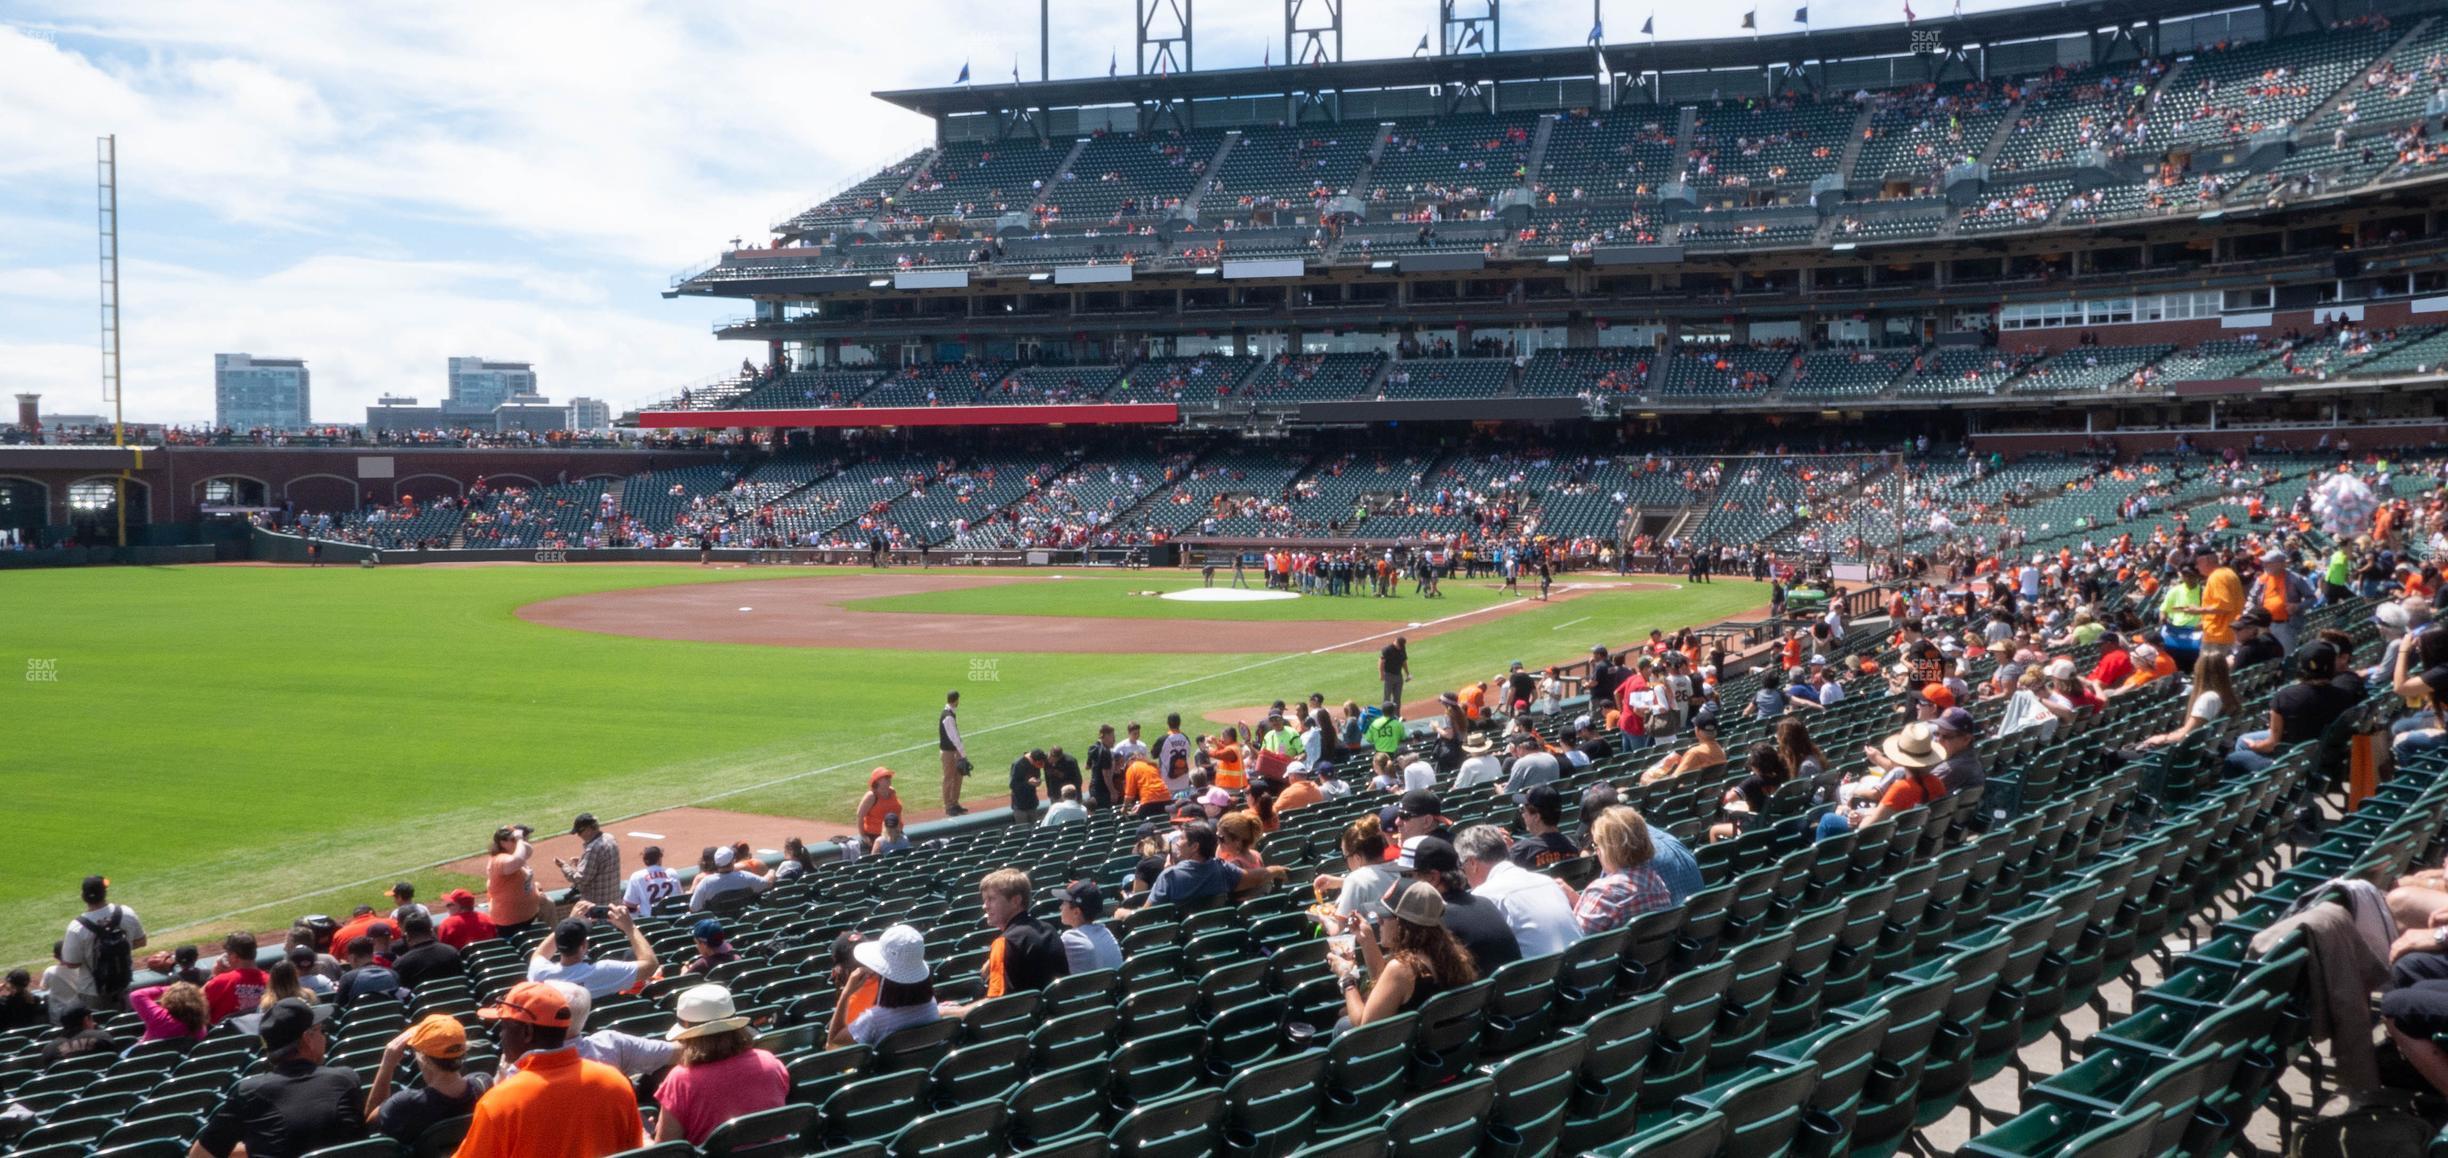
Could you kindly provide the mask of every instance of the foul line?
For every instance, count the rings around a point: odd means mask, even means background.
[[[1559,631],[1567,627],[1573,626],[1579,623],[1586,622],[1593,617],[1587,616],[1575,619],[1551,628],[1551,631]]]

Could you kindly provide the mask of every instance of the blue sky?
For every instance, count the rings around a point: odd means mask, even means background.
[[[881,6],[826,0],[732,0],[719,4],[536,1],[362,5],[221,0],[0,0],[0,395],[41,391],[47,413],[99,411],[93,138],[119,135],[126,405],[131,419],[201,423],[212,417],[211,354],[226,351],[307,358],[315,373],[315,419],[351,421],[380,393],[438,397],[450,355],[533,361],[551,397],[595,396],[625,408],[736,365],[748,347],[714,341],[708,323],[744,311],[738,303],[661,300],[666,281],[925,140],[926,121],[866,97],[875,90],[951,83],[965,59],[981,83],[1037,74],[1037,7],[1022,0],[914,0]],[[1110,53],[1132,53],[1127,0],[1055,0],[1055,75],[1102,75]],[[1247,66],[1280,52],[1280,6],[1251,0],[1199,5],[1198,60],[1207,67]],[[1407,55],[1435,20],[1435,0],[1348,0],[1346,58]],[[1737,35],[1747,0],[1672,4],[1605,0],[1610,40],[1629,40],[1653,11],[1660,38]],[[1591,9],[1583,0],[1517,0],[1505,6],[1506,47],[1575,44],[1588,33]],[[1812,0],[1813,26],[1900,20],[1901,0]],[[1761,30],[1789,32],[1796,0],[1763,0]],[[1917,0],[1925,21],[1946,14],[1951,0]],[[2015,6],[2019,0],[1966,0],[1969,11]]]

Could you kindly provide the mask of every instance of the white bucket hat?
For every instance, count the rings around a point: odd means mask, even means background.
[[[666,1032],[667,1040],[678,1041],[735,1031],[750,1024],[750,1018],[737,1015],[733,996],[726,987],[716,984],[704,984],[683,991],[676,1004],[675,1013],[679,1021]]]
[[[877,940],[859,943],[853,950],[854,959],[886,981],[898,984],[915,984],[929,979],[930,971],[924,958],[925,938],[916,928],[903,924],[890,927]]]

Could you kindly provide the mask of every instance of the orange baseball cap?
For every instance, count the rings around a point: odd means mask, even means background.
[[[573,1015],[569,1001],[557,988],[545,982],[527,981],[515,985],[499,1000],[479,1011],[479,1017],[489,1020],[508,1020],[548,1027],[572,1025]]]
[[[445,1014],[429,1014],[409,1029],[405,1045],[410,1049],[426,1056],[445,1059],[461,1057],[467,1052],[468,1044],[464,1027],[456,1020]]]
[[[1921,691],[1921,697],[1943,709],[1957,705],[1953,691],[1941,683],[1934,682],[1925,686]]]
[[[880,780],[891,777],[895,774],[891,769],[879,766],[871,771],[869,781],[871,788]]]

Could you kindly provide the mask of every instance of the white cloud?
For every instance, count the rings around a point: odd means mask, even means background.
[[[868,96],[871,91],[948,84],[965,59],[981,84],[1037,75],[1037,6],[1011,0],[921,0],[898,4],[749,0],[716,6],[601,0],[383,6],[236,0],[13,0],[0,27],[0,266],[0,300],[0,391],[91,382],[93,137],[115,132],[121,146],[130,411],[148,419],[199,420],[210,415],[210,354],[233,350],[306,356],[318,371],[318,418],[343,419],[381,392],[431,395],[451,352],[535,360],[549,391],[636,402],[736,362],[742,347],[715,344],[702,323],[741,305],[655,299],[669,273],[711,257],[730,236],[749,237],[927,138],[926,121]],[[1282,57],[1281,7],[1254,1],[1200,6],[1197,63],[1212,70]],[[1131,67],[1130,5],[1057,4],[1055,75],[1102,75],[1110,52]],[[1431,0],[1350,0],[1345,57],[1404,56],[1435,21]],[[1588,8],[1552,0],[1508,6],[1506,45],[1573,44],[1587,31]],[[1662,36],[1734,36],[1744,0],[1725,0],[1658,11]],[[1817,27],[1898,17],[1895,0],[1817,0]],[[1607,13],[1613,40],[1630,39],[1649,8],[1614,0]],[[1786,30],[1791,9],[1767,4],[1763,28]]]

